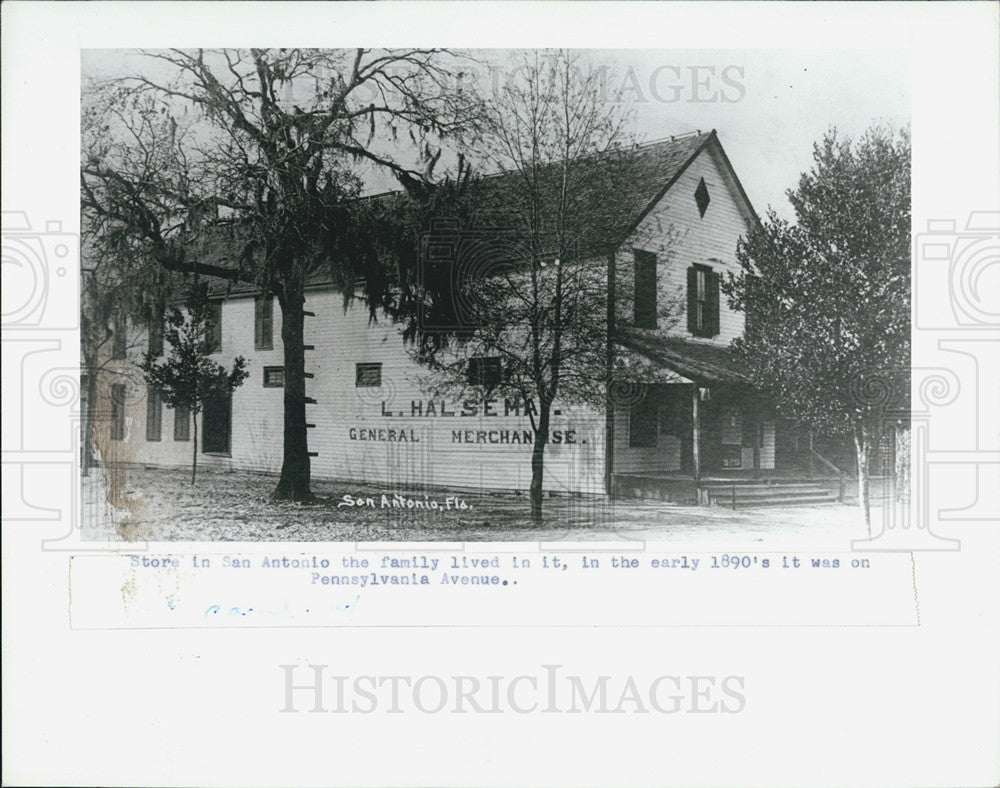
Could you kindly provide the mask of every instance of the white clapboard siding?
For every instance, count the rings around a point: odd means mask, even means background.
[[[710,145],[700,153],[658,203],[649,212],[616,255],[616,267],[622,290],[619,306],[627,320],[632,311],[631,294],[634,248],[657,254],[657,276],[658,304],[669,306],[675,318],[671,325],[663,326],[670,333],[698,342],[728,345],[744,331],[744,314],[729,308],[725,295],[720,292],[719,334],[712,338],[695,337],[687,330],[687,269],[694,264],[708,265],[724,279],[727,273],[739,270],[735,258],[738,239],[749,231],[745,206],[726,176]],[[701,178],[705,179],[710,201],[704,217],[700,216],[694,195]]]
[[[306,317],[305,343],[315,348],[306,351],[307,395],[317,401],[307,407],[309,450],[318,454],[311,460],[314,478],[414,486],[421,485],[470,489],[528,489],[532,443],[499,443],[515,431],[521,439],[532,431],[527,416],[504,415],[505,401],[499,397],[488,415],[478,406],[475,415],[463,415],[462,403],[433,398],[421,389],[420,380],[429,373],[412,360],[397,328],[387,322],[370,324],[366,304],[356,301],[344,311],[342,295],[332,290],[309,291],[305,308],[316,315]],[[230,457],[202,454],[199,428],[199,464],[277,473],[282,460],[283,389],[263,387],[264,366],[281,366],[280,307],[275,303],[274,350],[264,351],[254,349],[254,299],[237,297],[222,304],[222,349],[214,358],[227,366],[240,354],[248,360],[249,378],[234,392]],[[574,444],[551,444],[546,447],[545,490],[597,493],[604,492],[604,415],[581,407],[566,407],[556,402],[551,429],[565,437],[571,431]],[[191,442],[173,441],[173,412],[164,408],[160,442],[145,441],[145,395],[141,389],[126,405],[130,428],[127,440],[117,447],[120,461],[183,467],[191,462]],[[382,363],[382,388],[356,388],[356,363]],[[417,441],[360,440],[368,430],[383,430],[387,438],[389,430],[415,437]],[[428,415],[430,400],[437,414],[443,410],[455,415]],[[455,441],[457,431],[474,442]]]

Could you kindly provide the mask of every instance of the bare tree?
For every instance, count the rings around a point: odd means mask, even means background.
[[[274,497],[301,500],[311,497],[305,406],[304,345],[304,286],[311,276],[325,272],[351,299],[356,281],[363,280],[372,314],[392,297],[378,269],[369,236],[361,229],[366,203],[357,199],[361,186],[356,167],[365,162],[393,173],[407,187],[414,188],[431,177],[444,140],[469,127],[464,90],[455,85],[456,59],[448,53],[422,49],[397,50],[244,50],[152,52],[149,57],[171,76],[163,80],[141,75],[102,84],[88,102],[84,127],[82,187],[84,213],[101,243],[122,234],[163,270],[202,274],[250,284],[277,298],[282,310],[282,337],[285,367],[283,464]],[[401,137],[413,153],[410,161],[394,147]]]
[[[632,206],[624,198],[634,177],[627,107],[606,91],[607,70],[588,62],[579,53],[531,51],[512,59],[507,79],[486,107],[483,131],[472,151],[480,168],[497,172],[474,185],[474,224],[439,226],[424,236],[424,249],[453,249],[450,277],[442,276],[431,256],[425,262],[432,274],[427,279],[450,287],[455,324],[425,326],[415,356],[434,371],[441,391],[488,398],[496,389],[511,392],[521,399],[533,431],[530,494],[533,520],[542,519],[545,448],[549,442],[553,401],[604,403],[607,383],[607,257],[625,240],[618,235]],[[442,334],[457,341],[442,341]]]

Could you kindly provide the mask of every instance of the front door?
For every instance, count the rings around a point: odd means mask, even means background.
[[[214,395],[204,403],[203,416],[203,453],[218,453],[229,454],[231,450],[231,394]]]

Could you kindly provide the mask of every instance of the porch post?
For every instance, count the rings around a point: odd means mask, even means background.
[[[692,449],[692,457],[693,477],[696,485],[700,483],[701,474],[700,463],[700,432],[699,407],[699,387],[697,382],[693,382],[692,410],[693,424]]]
[[[763,421],[761,417],[761,404],[755,397],[751,400],[754,411],[753,426],[753,461],[754,481],[759,480],[761,465],[761,455],[762,435]]]
[[[610,252],[607,257],[607,294],[606,317],[606,354],[605,429],[605,490],[609,498],[614,498],[614,443],[615,439],[614,426],[616,404],[612,392],[614,368],[614,329],[616,310],[616,287],[615,252]]]

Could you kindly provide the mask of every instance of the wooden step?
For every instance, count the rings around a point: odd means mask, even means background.
[[[772,497],[792,497],[806,495],[829,494],[833,492],[830,487],[823,485],[814,485],[810,486],[798,486],[792,487],[778,486],[758,488],[742,488],[738,487],[720,488],[702,488],[709,498],[727,498],[764,499]]]
[[[763,507],[797,506],[821,504],[838,504],[836,495],[818,496],[804,496],[793,498],[778,498],[757,500],[737,499],[735,503],[718,500],[714,503],[725,508],[739,509]]]

